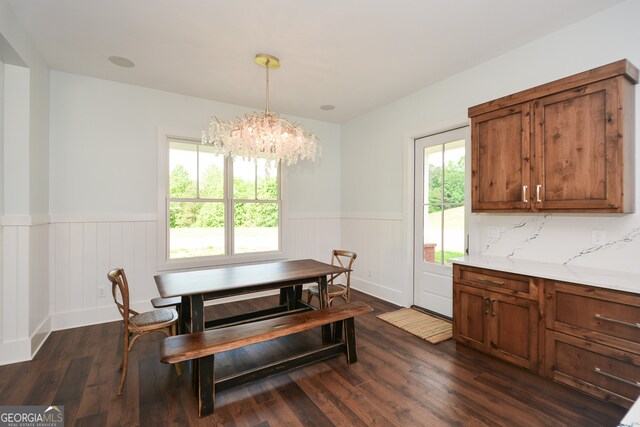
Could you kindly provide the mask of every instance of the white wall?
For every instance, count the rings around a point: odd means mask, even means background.
[[[4,109],[4,92],[5,76],[4,78],[5,70],[5,65],[2,61],[2,57],[0,55],[0,216],[4,215]],[[2,259],[0,254],[0,261]]]
[[[229,119],[253,111],[247,108],[135,86],[60,72],[51,71],[51,152],[50,211],[52,215],[87,214],[155,214],[157,207],[157,131],[161,128],[198,136],[212,114]],[[339,212],[339,195],[340,169],[339,126],[331,123],[292,117],[317,134],[321,140],[322,156],[317,163],[302,162],[288,171],[288,185],[291,211]]]
[[[198,136],[212,114],[226,119],[242,115],[252,109],[130,85],[55,71],[51,71],[50,181],[51,245],[51,298],[52,328],[57,329],[116,319],[118,314],[109,295],[98,297],[98,288],[107,285],[106,274],[110,268],[124,266],[133,286],[132,300],[142,307],[158,294],[152,277],[157,271],[158,130],[168,130],[174,134]],[[320,139],[322,154],[316,163],[304,162],[284,169],[284,181],[287,210],[283,225],[283,245],[286,256],[298,258],[310,257],[329,260],[330,251],[339,243],[340,181],[340,125],[289,116],[315,132]]]
[[[385,220],[404,218],[402,229],[408,230],[409,203],[402,195],[411,180],[403,154],[411,137],[438,131],[455,124],[467,122],[468,107],[518,91],[625,58],[640,67],[640,26],[636,25],[640,12],[640,2],[630,0],[461,73],[344,124],[341,133],[342,155],[342,215],[363,217],[359,220],[344,219],[341,226],[342,245],[357,251],[371,249],[372,244],[388,258],[400,251],[408,260],[413,256],[408,251],[410,234],[383,237],[377,242],[371,242],[370,235],[379,233],[382,222],[372,220],[366,216],[383,216]],[[637,256],[640,243],[640,213],[628,215],[474,215],[470,222],[472,245],[487,254],[622,270],[640,272]],[[375,261],[359,257],[358,279],[366,279],[362,289],[375,293],[380,289],[395,290],[397,297],[391,300],[401,304],[411,304],[411,267],[400,261],[384,265],[392,274],[363,277],[369,269],[376,270]],[[591,247],[591,229],[604,229],[611,244],[599,249]],[[486,237],[489,225],[500,226],[501,237],[490,242]],[[354,221],[362,223],[362,231],[357,235],[348,231],[354,227]],[[581,252],[594,250],[593,254],[580,256]],[[640,185],[636,181],[636,191],[640,192]],[[636,109],[636,124],[640,110]],[[640,150],[636,150],[636,165]]]

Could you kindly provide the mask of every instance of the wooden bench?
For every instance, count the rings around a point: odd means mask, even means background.
[[[159,297],[151,299],[151,302],[154,308],[164,308],[168,307],[179,306],[181,303],[181,297],[176,297],[166,298]]]
[[[347,363],[351,364],[357,361],[354,317],[370,312],[372,308],[360,301],[351,303],[238,325],[195,333],[169,337],[164,339],[161,352],[161,360],[165,363],[176,363],[193,360],[194,375],[198,376],[196,380],[199,405],[199,417],[213,413],[215,392],[231,388],[236,386],[341,354],[346,354]],[[214,355],[223,352],[332,324],[334,325],[331,342],[313,350],[243,372],[234,374],[223,378],[214,378]]]

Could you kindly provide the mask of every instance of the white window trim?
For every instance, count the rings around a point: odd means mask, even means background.
[[[286,200],[286,179],[281,167],[279,176],[280,180],[280,193],[281,205],[279,235],[279,250],[277,251],[191,258],[185,258],[170,260],[168,256],[169,235],[168,230],[168,206],[167,202],[169,174],[168,170],[169,154],[169,139],[200,140],[201,136],[191,131],[158,128],[158,201],[157,266],[159,271],[201,268],[234,264],[265,262],[285,259],[284,236],[283,230],[288,226],[288,212]]]

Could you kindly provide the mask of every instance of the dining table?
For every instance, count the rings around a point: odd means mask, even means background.
[[[329,307],[328,283],[331,279],[350,270],[311,259],[294,260],[227,266],[197,270],[164,273],[153,276],[161,298],[171,298],[180,297],[178,330],[179,334],[197,333],[214,328],[220,328],[279,317],[317,309],[301,300],[303,284],[314,283],[318,285],[319,293],[319,308]],[[243,312],[235,315],[207,320],[205,314],[205,301],[271,290],[280,290],[277,305],[264,309]],[[210,361],[206,358],[201,360],[194,360],[192,367],[192,384],[198,390],[203,379],[201,372],[213,372],[213,366],[206,365]],[[327,344],[340,337],[332,336],[331,325],[325,325],[321,327],[322,343]],[[212,402],[212,396],[205,396],[204,400]]]
[[[153,276],[161,298],[181,297],[179,320],[179,333],[199,332],[208,329],[290,314],[315,308],[302,301],[302,284],[317,283],[320,295],[320,308],[328,307],[328,277],[334,277],[349,270],[339,266],[335,266],[311,259],[294,260],[227,266],[197,270],[164,273]],[[204,301],[280,289],[279,304],[270,308],[242,313],[238,315],[210,320],[205,319]],[[328,340],[328,327],[323,332],[323,341]]]

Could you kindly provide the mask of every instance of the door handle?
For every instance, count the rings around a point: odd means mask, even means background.
[[[487,315],[489,314],[489,306],[490,302],[488,297],[485,297],[483,298],[484,302],[484,314]]]
[[[542,202],[540,195],[540,190],[541,192],[542,185],[538,184],[537,186],[536,184],[536,202],[540,203],[541,202]]]
[[[495,299],[491,299],[491,314],[494,318],[496,316],[495,311],[495,304],[496,300]]]
[[[528,187],[527,185],[523,185],[522,188],[522,200],[524,203],[528,203],[527,195],[527,191]]]
[[[595,366],[594,371],[594,372],[601,375],[615,380],[626,384],[637,388],[640,388],[640,382],[636,382],[625,379],[612,374],[606,372]]]

